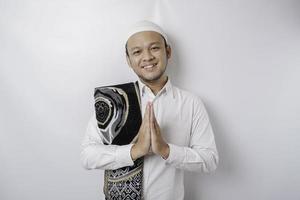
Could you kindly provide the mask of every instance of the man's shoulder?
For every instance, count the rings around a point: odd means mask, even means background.
[[[199,95],[196,94],[196,93],[189,90],[185,89],[182,88],[177,86],[178,85],[172,85],[173,91],[178,94],[184,97],[194,99],[201,99]]]
[[[202,98],[197,94],[196,93],[189,90],[184,89],[175,85],[172,85],[173,89],[174,95],[178,97],[179,98],[180,98],[189,102],[200,104],[202,104]]]

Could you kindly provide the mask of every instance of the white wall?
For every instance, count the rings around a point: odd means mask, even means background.
[[[173,49],[173,58],[167,69],[174,84],[194,92],[201,96],[208,110],[215,133],[220,159],[220,166],[214,174],[202,174],[186,173],[186,200],[249,200],[284,199],[293,200],[300,199],[299,187],[300,183],[300,144],[300,94],[299,89],[300,79],[300,2],[295,0],[214,1],[146,0],[54,0],[50,1],[28,0],[0,0],[0,200],[48,200],[52,199],[63,200],[101,199],[102,171],[87,171],[82,168],[79,159],[79,146],[93,108],[93,88],[101,85],[134,80],[136,77],[126,64],[124,53],[123,40],[125,29],[128,25],[139,19],[151,19],[162,25],[169,35]]]

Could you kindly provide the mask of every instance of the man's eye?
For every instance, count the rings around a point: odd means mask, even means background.
[[[133,55],[137,55],[141,52],[139,51],[135,51],[134,50]]]
[[[161,48],[158,47],[152,47],[153,50],[157,50]]]

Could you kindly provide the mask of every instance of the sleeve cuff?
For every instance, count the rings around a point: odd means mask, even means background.
[[[134,163],[131,157],[131,149],[133,145],[134,144],[129,144],[127,145],[121,145],[116,147],[116,162],[122,164],[120,165],[128,166],[132,166]]]
[[[171,144],[168,144],[169,146],[170,151],[169,154],[168,158],[166,160],[167,164],[175,164],[175,165],[179,163],[183,163],[185,152],[184,147],[179,146]]]

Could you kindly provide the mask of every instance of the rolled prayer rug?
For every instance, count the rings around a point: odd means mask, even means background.
[[[108,86],[96,87],[94,93],[96,117],[98,126],[102,135],[104,145],[126,145],[134,142],[136,138],[142,121],[138,83],[139,82],[130,82],[130,83]],[[143,199],[143,190],[142,186],[143,176],[143,158],[136,159],[133,166],[127,166],[113,170],[105,170],[104,177],[104,192],[106,200],[130,200],[128,199],[137,200]]]

